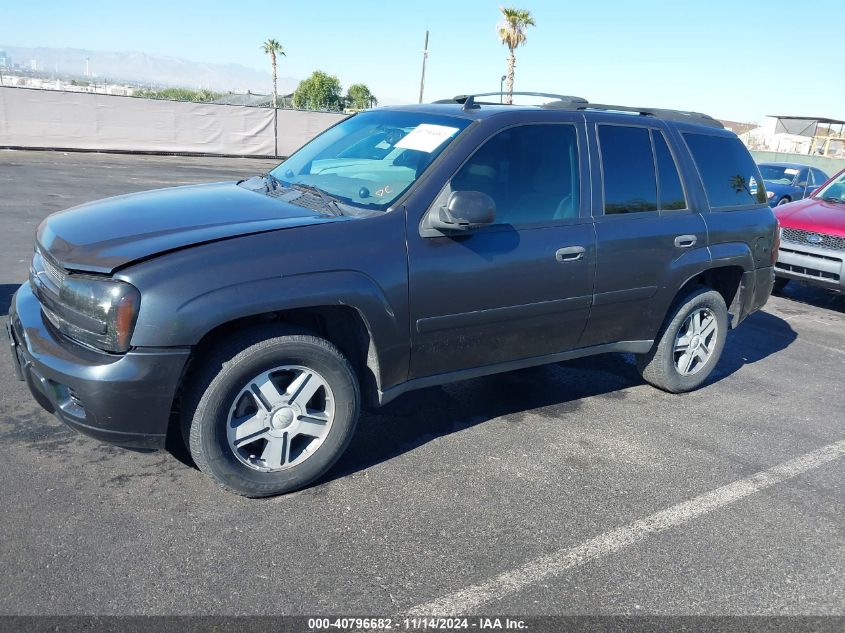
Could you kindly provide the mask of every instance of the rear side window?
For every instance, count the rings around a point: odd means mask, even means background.
[[[679,210],[687,208],[683,188],[677,166],[667,144],[664,136],[661,132],[653,131],[653,136],[659,183],[659,200],[661,210]]]
[[[598,130],[604,185],[604,213],[608,215],[615,214],[654,211],[658,210],[657,186],[650,134],[647,128],[609,125],[599,125]]]
[[[822,172],[813,168],[811,171],[813,175],[813,184],[818,187],[828,180],[828,177]]]
[[[700,173],[710,205],[715,208],[766,204],[766,194],[759,171],[749,152],[738,138],[689,133],[685,133],[684,137]]]

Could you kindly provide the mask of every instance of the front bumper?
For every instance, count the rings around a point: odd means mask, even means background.
[[[28,284],[24,284],[13,296],[6,327],[17,377],[26,382],[35,400],[46,410],[75,430],[103,441],[131,448],[160,448],[164,446],[173,400],[189,353],[188,349],[161,349],[139,348],[122,355],[100,353],[81,346],[61,336],[43,316],[39,304]]]
[[[789,279],[798,280],[836,292],[845,292],[845,251],[784,240],[781,244],[775,269],[777,276]]]

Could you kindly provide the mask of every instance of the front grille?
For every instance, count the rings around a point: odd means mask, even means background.
[[[782,228],[782,240],[789,242],[836,250],[841,250],[845,251],[845,237],[791,228]]]
[[[68,274],[64,269],[38,248],[36,248],[32,261],[30,269],[30,277],[34,276],[49,284],[57,292],[60,290],[67,278]]]
[[[42,254],[42,262],[44,271],[52,283],[60,288],[64,282],[68,274],[60,267],[53,262],[46,256]]]
[[[777,262],[775,266],[779,269],[794,273],[813,277],[825,280],[838,282],[841,275],[816,269],[779,262]]]
[[[811,258],[829,261],[841,264],[843,260],[840,258],[808,251],[791,249],[781,246],[778,252],[785,253],[795,254]]]

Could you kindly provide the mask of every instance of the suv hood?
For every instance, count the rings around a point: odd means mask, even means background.
[[[814,198],[809,198],[778,207],[774,210],[781,226],[814,232],[841,236],[845,236],[845,204],[830,202]]]
[[[109,273],[134,261],[150,257],[164,252],[212,241],[261,232],[343,219],[294,205],[239,186],[235,181],[161,189],[110,198],[85,204],[51,215],[42,222],[37,231],[37,243],[58,263],[70,270]]]

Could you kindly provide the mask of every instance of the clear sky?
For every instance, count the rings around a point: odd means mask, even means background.
[[[721,118],[756,121],[769,114],[845,117],[845,46],[840,35],[845,13],[842,0],[816,0],[810,3],[778,0],[639,0],[517,0],[516,6],[529,9],[537,20],[525,46],[517,51],[516,89],[573,94],[599,102],[699,110]],[[131,3],[106,0],[0,0],[0,42],[10,46],[46,46],[141,52],[223,63],[234,62],[257,68],[270,66],[258,45],[269,36],[280,40],[289,55],[280,61],[279,75],[303,78],[317,68],[338,76],[344,86],[364,81],[384,104],[417,101],[422,47],[425,29],[431,30],[425,97],[427,101],[463,93],[497,90],[506,66],[506,48],[499,43],[495,29],[499,16],[497,0],[405,1],[347,0],[277,1],[237,0],[149,0]]]

